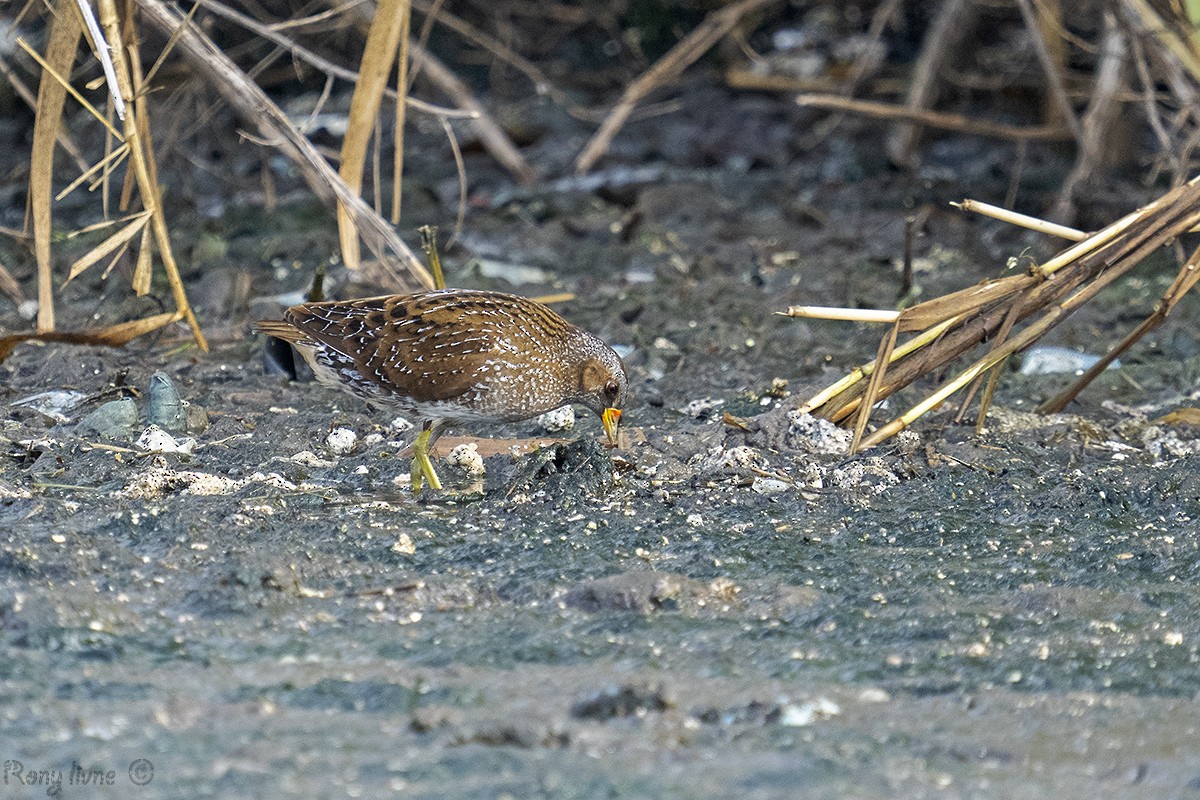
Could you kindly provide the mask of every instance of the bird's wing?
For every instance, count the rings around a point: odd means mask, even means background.
[[[481,370],[505,351],[506,340],[497,335],[496,323],[501,315],[480,315],[477,305],[468,301],[475,293],[437,293],[401,295],[344,302],[314,303],[292,307],[286,314],[288,322],[302,333],[302,337],[322,346],[320,355],[341,371],[350,368],[362,377],[395,392],[424,401],[435,401],[456,399],[480,384]]]

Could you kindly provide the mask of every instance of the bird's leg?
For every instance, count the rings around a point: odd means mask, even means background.
[[[440,490],[442,486],[429,457],[429,451],[438,433],[434,422],[426,420],[423,424],[422,429],[413,444],[413,460],[410,474],[411,490],[414,495],[419,492],[426,480],[431,489]]]

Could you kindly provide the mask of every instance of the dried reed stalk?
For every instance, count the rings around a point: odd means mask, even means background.
[[[1200,224],[1200,179],[1199,175],[1146,206],[1064,250],[1059,255],[1025,274],[1010,276],[936,298],[900,312],[882,340],[875,361],[856,370],[803,404],[801,408],[833,421],[844,421],[857,412],[855,448],[873,446],[898,432],[956,392],[974,384],[1010,356],[1034,342],[1154,252]],[[878,402],[922,377],[939,371],[983,342],[992,343],[987,353],[918,404],[869,435],[865,435],[869,411]],[[1153,314],[1115,349],[1121,351],[1162,321],[1182,296],[1200,279],[1197,254],[1181,267],[1180,274]],[[1058,402],[1062,407],[1087,383],[1084,379]],[[920,331],[913,340],[896,344],[899,333]],[[990,400],[990,386],[983,403]]]

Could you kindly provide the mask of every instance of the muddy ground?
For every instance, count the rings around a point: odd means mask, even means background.
[[[1014,151],[1002,142],[930,141],[920,173],[895,172],[882,160],[881,130],[849,120],[827,137],[810,136],[815,118],[784,99],[726,92],[711,75],[682,89],[683,111],[630,124],[617,139],[601,186],[516,190],[478,153],[469,154],[472,200],[460,244],[447,252],[453,283],[536,294],[574,292],[562,313],[623,349],[634,385],[626,450],[605,450],[592,417],[565,435],[527,425],[454,431],[466,437],[561,440],[520,456],[487,440],[483,485],[442,463],[454,491],[410,497],[403,425],[347,396],[264,372],[261,344],[248,322],[280,313],[279,294],[305,289],[313,268],[337,252],[332,218],[299,191],[269,214],[253,198],[198,201],[199,188],[178,189],[179,246],[214,350],[200,354],[180,330],[121,349],[25,345],[0,367],[0,797],[52,795],[57,771],[66,797],[763,798],[804,797],[1200,797],[1200,551],[1200,461],[1194,427],[1153,423],[1169,411],[1193,406],[1200,357],[1192,298],[1061,417],[1027,413],[1072,377],[1006,375],[993,422],[981,437],[943,410],[920,422],[914,435],[850,459],[837,451],[838,436],[790,413],[804,396],[873,354],[878,329],[773,316],[790,303],[888,307],[896,301],[905,216],[927,202],[934,208],[916,248],[923,297],[1001,274],[1009,256],[1038,252],[1039,240],[946,207],[964,195],[999,203],[1007,191]],[[1098,353],[1137,322],[1173,277],[1164,257],[1055,331],[1049,344]],[[450,227],[458,190],[444,141],[413,136],[406,218]],[[192,453],[150,454],[139,446],[156,371],[188,402]],[[1070,166],[1070,151],[1032,147],[1017,206],[1036,213]],[[117,274],[66,292],[63,306],[113,319],[154,304],[129,300]],[[1095,188],[1081,224],[1092,228],[1134,208],[1158,190],[1119,176]],[[587,126],[559,118],[529,149],[532,160],[562,167]],[[93,411],[124,397],[137,419],[98,421]],[[14,253],[14,271],[32,287],[29,255]],[[335,293],[364,293],[334,266]],[[891,402],[880,418],[915,400],[922,385]],[[339,427],[355,435],[335,453],[328,435]],[[7,303],[0,324],[25,327]],[[724,411],[746,420],[745,430],[723,423]],[[20,219],[19,195],[4,220]]]

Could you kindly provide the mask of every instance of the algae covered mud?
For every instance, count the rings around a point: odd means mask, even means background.
[[[313,386],[264,377],[245,349],[168,364],[171,385],[209,424],[170,438],[195,438],[190,452],[149,454],[131,438],[119,443],[84,425],[89,405],[53,412],[19,400],[55,385],[101,399],[119,374],[130,388],[152,386],[143,358],[129,352],[25,348],[3,367],[16,402],[7,405],[1,510],[0,606],[6,797],[43,796],[56,773],[73,796],[216,796],[633,797],[942,796],[1185,797],[1199,790],[1196,525],[1200,482],[1186,429],[1155,427],[1127,410],[1089,417],[1044,418],[1001,410],[988,436],[953,427],[849,460],[835,453],[840,434],[790,411],[789,398],[732,396],[689,405],[637,403],[633,445],[613,456],[590,429],[526,455],[488,452],[481,488],[462,471],[458,493],[411,499],[402,435],[352,401]],[[115,777],[115,784],[68,785],[73,766]],[[736,404],[758,412],[729,427],[716,409]],[[140,435],[150,391],[131,398]],[[330,436],[330,425],[355,433],[352,443]]]

